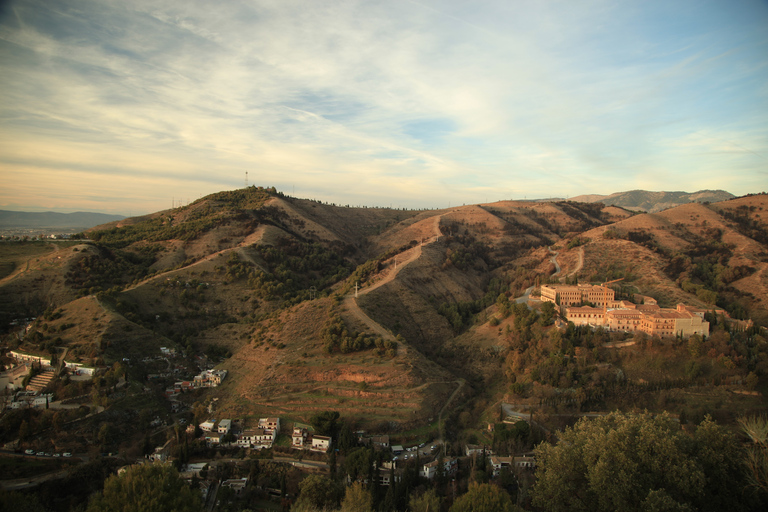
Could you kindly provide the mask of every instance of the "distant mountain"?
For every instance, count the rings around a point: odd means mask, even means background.
[[[651,213],[662,211],[679,205],[694,202],[717,202],[735,198],[733,194],[723,190],[703,190],[691,193],[677,191],[673,192],[658,192],[639,190],[620,192],[609,195],[600,195],[594,194],[577,196],[569,199],[578,202],[600,202],[604,204],[618,206],[632,210],[639,210]]]
[[[44,229],[49,228],[82,230],[102,224],[124,219],[124,216],[99,213],[81,212],[68,213],[68,214],[52,212],[24,212],[0,210],[0,229]]]

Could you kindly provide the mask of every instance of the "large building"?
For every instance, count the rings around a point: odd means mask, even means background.
[[[586,302],[593,304],[598,307],[602,307],[609,304],[614,301],[615,293],[613,289],[604,286],[580,284],[578,285],[562,285],[550,284],[541,286],[541,300],[547,302],[551,302],[558,305],[562,308],[580,305]]]
[[[608,309],[583,306],[565,308],[566,319],[576,325],[582,325],[603,326],[610,331],[643,332],[651,336],[668,337],[680,336],[688,337],[694,334],[709,335],[709,322],[703,320],[706,310],[679,304],[675,309],[667,308],[661,308],[655,304],[646,304],[638,305],[624,301],[609,303]]]

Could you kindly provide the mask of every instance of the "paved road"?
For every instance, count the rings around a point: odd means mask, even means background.
[[[523,295],[515,299],[516,304],[517,303],[528,303],[529,299],[530,299],[530,295],[535,286],[530,286],[530,287],[526,289]]]

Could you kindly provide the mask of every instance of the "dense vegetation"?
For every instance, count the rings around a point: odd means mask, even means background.
[[[557,445],[543,444],[537,450],[538,462],[537,481],[533,490],[533,504],[549,511],[618,511],[695,510],[703,511],[738,510],[755,510],[766,505],[763,497],[744,489],[745,468],[737,439],[727,430],[707,418],[690,434],[682,430],[679,425],[666,415],[655,416],[614,413],[595,419],[585,419],[563,432]]]

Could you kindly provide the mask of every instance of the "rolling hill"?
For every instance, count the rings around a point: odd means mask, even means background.
[[[163,346],[174,346],[190,354],[229,354],[219,365],[231,373],[223,385],[212,390],[222,413],[234,415],[269,414],[304,420],[315,411],[332,408],[371,425],[389,422],[405,427],[430,422],[457,389],[461,396],[482,396],[502,381],[512,319],[498,325],[500,304],[547,279],[571,278],[597,282],[623,277],[622,289],[655,297],[666,307],[680,302],[703,307],[718,305],[737,317],[750,317],[765,326],[768,319],[768,195],[755,195],[707,204],[690,203],[655,213],[635,214],[617,206],[571,201],[532,202],[513,201],[422,211],[340,207],[285,196],[272,189],[250,188],[210,195],[184,207],[137,218],[117,220],[88,230],[90,242],[45,253],[0,280],[2,325],[20,317],[39,317],[21,347],[38,352],[53,342],[87,364],[139,359]],[[553,253],[562,271],[554,277]]]
[[[692,193],[682,192],[656,192],[641,190],[621,192],[606,195],[583,195],[570,198],[571,201],[580,202],[598,202],[608,205],[618,206],[629,210],[653,213],[661,211],[691,202],[710,203],[724,201],[736,197],[724,190],[703,190]]]

